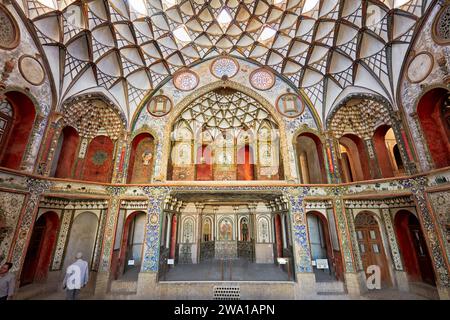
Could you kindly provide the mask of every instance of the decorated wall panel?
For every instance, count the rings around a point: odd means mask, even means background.
[[[25,195],[21,194],[3,191],[0,191],[0,253],[1,263],[3,263],[7,257],[10,249],[12,245],[12,242],[17,225],[20,214],[24,203]]]

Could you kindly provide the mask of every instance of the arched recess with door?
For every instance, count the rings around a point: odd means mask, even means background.
[[[126,218],[123,229],[122,242],[121,242],[118,271],[116,277],[116,278],[120,278],[122,275],[129,274],[129,277],[135,276],[139,272],[142,261],[143,246],[145,235],[146,213],[142,211],[137,211],[132,213]]]
[[[417,105],[417,115],[419,120],[423,135],[432,159],[435,168],[440,168],[450,166],[450,91],[444,88],[435,88],[425,93],[419,101]]]
[[[128,165],[127,183],[147,183],[151,182],[153,175],[155,141],[154,137],[149,133],[142,133],[135,136],[131,144],[131,150]]]
[[[299,172],[301,179],[301,183],[306,184],[323,184],[327,183],[327,179],[326,170],[323,153],[323,147],[322,142],[318,136],[309,132],[305,132],[298,135],[295,141],[295,143]]]
[[[56,239],[59,228],[60,221],[57,213],[50,211],[43,214],[36,220],[28,246],[20,278],[20,286],[26,285],[35,282],[45,281],[48,273],[54,248],[56,243]]]
[[[333,247],[332,246],[330,232],[327,218],[321,212],[315,211],[308,211],[306,217],[307,217],[308,235],[310,245],[311,257],[314,261],[318,259],[321,260],[325,259],[328,260],[328,265],[329,269],[319,270],[315,267],[314,269],[316,277],[316,281],[332,281],[343,278],[343,271],[339,268],[342,264],[342,262],[336,259],[340,259],[340,255],[334,255]]]
[[[93,258],[95,245],[99,222],[98,217],[95,213],[88,211],[76,213],[70,229],[69,236],[66,247],[63,270],[66,270],[67,267],[76,260],[76,253],[81,252],[83,256],[83,260],[87,261],[89,266],[89,270],[92,270]],[[91,280],[94,277],[90,277]]]
[[[359,251],[364,270],[367,270],[369,266],[375,265],[380,267],[381,277],[381,283],[382,287],[391,287],[392,283],[387,256],[383,242],[382,231],[381,227],[374,213],[368,211],[364,211],[357,214],[354,221],[355,225],[356,236],[359,248]]]
[[[21,92],[15,91],[10,91],[6,93],[6,99],[0,102],[0,166],[20,171],[22,162],[28,146],[33,128],[36,118],[36,107],[30,97]]]
[[[402,210],[396,213],[394,221],[395,225],[395,230],[404,266],[409,279],[412,282],[423,282],[435,286],[436,284],[435,276],[430,255],[426,243],[418,218],[412,213],[406,210]]]

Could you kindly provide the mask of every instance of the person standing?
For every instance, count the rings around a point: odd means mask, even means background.
[[[0,271],[0,301],[5,300],[11,300],[14,293],[15,285],[15,276],[13,273],[9,272],[13,265],[11,262],[6,262],[1,266]]]
[[[67,268],[63,284],[63,288],[66,289],[66,300],[76,300],[81,289],[81,288],[85,287],[88,282],[89,276],[88,263],[82,259],[82,253],[78,252],[76,256],[76,261]]]

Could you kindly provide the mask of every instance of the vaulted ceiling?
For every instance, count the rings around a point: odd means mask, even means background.
[[[33,24],[51,67],[60,102],[80,92],[95,88],[102,87],[109,92],[123,111],[125,116],[130,119],[145,96],[180,69],[221,54],[227,54],[269,67],[291,84],[305,92],[322,118],[326,117],[336,100],[344,90],[357,91],[357,87],[368,88],[394,102],[402,64],[406,56],[409,45],[417,29],[417,23],[430,4],[431,0],[325,0],[95,0],[91,1],[55,0],[18,0],[17,2]]]

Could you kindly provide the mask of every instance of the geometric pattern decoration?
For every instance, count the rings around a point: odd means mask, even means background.
[[[189,123],[190,128],[194,133],[205,125],[210,128],[216,128],[220,130],[235,128],[257,128],[265,120],[273,121],[269,113],[256,101],[252,98],[238,91],[231,89],[217,89],[204,95],[199,98],[181,113],[179,123],[185,122]]]
[[[64,112],[63,110],[65,124],[74,127],[78,132],[81,137],[92,139],[99,135],[105,134],[113,140],[118,139],[125,125],[123,120],[114,112],[110,106],[100,99],[84,99],[82,100],[77,100],[64,106]]]
[[[185,91],[190,91],[194,89],[198,86],[199,80],[199,78],[197,74],[192,71],[188,70],[184,70],[186,71],[181,71],[176,73],[173,78],[173,82],[175,87],[180,90]]]
[[[435,41],[440,44],[446,44],[450,43],[450,5],[445,5],[438,14],[434,23],[434,26],[433,33]]]
[[[354,133],[361,137],[367,138],[372,137],[374,132],[377,127],[383,124],[387,125],[391,123],[389,110],[382,104],[376,101],[368,99],[353,99],[336,111],[329,121],[328,125],[333,134],[337,139],[348,133]]]
[[[20,39],[20,30],[18,26],[16,21],[9,11],[0,3],[0,49],[4,49],[9,50],[13,49],[18,46]]]
[[[58,46],[61,50],[60,58],[61,95],[65,95],[75,85],[79,91],[99,86],[110,90],[129,119],[144,97],[180,69],[189,67],[203,60],[219,56],[223,54],[248,60],[258,65],[270,68],[276,74],[281,75],[295,87],[302,88],[319,111],[349,86],[374,83],[374,90],[385,96],[394,97],[393,86],[400,76],[392,74],[392,64],[402,63],[406,58],[398,55],[399,49],[408,45],[417,29],[418,22],[433,1],[426,0],[379,1],[323,0],[286,0],[282,1],[264,0],[132,0],[101,0],[85,1],[23,0],[25,14],[33,24],[38,38],[43,46]],[[394,61],[391,55],[397,51]],[[58,63],[54,63],[56,75]]]
[[[239,70],[239,66],[238,62],[234,59],[226,57],[221,57],[214,60],[211,65],[211,71],[214,76],[221,79],[222,77],[230,78],[234,77],[238,72]]]
[[[275,77],[273,73],[268,70],[264,68],[260,68],[260,69],[255,70],[251,73],[250,78],[250,83],[255,89],[260,90],[268,90],[272,88],[274,86],[275,82]]]

